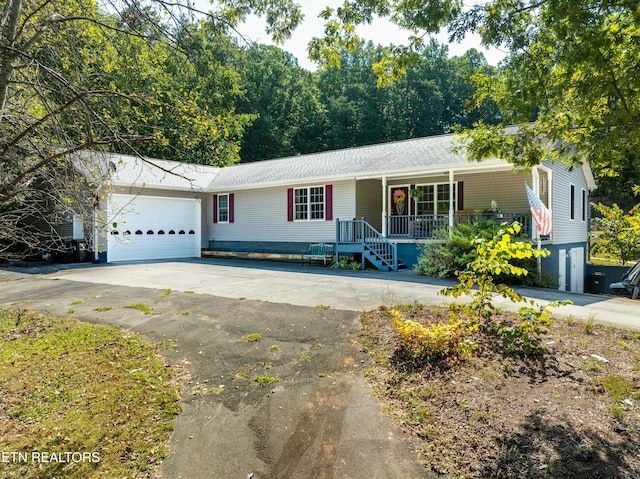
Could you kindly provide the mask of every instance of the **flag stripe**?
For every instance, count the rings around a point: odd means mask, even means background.
[[[551,214],[550,212],[542,202],[538,196],[533,192],[525,182],[525,184],[527,195],[531,210],[532,216],[536,225],[539,235],[544,236],[551,234],[553,228]]]

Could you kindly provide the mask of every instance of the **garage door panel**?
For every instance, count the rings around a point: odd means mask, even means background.
[[[200,257],[200,249],[201,205],[198,199],[141,196],[114,194],[110,200],[109,214],[111,226],[111,233],[117,232],[119,234],[108,234],[107,262],[135,260],[165,259],[185,257]]]

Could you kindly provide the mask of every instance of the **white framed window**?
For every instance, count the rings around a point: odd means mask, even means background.
[[[433,184],[417,185],[416,188],[422,193],[416,204],[416,215],[448,214],[450,209],[450,183],[440,183],[438,184]],[[453,183],[453,192],[454,212],[457,208],[457,183]]]
[[[325,220],[325,186],[312,186],[310,187],[294,188],[293,195],[294,217],[294,221]]]
[[[229,223],[229,194],[217,194],[217,223]]]

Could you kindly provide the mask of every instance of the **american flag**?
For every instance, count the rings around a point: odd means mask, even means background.
[[[552,231],[552,220],[550,211],[545,206],[537,195],[537,194],[533,192],[529,186],[525,182],[525,185],[532,216],[535,222],[539,235],[544,236],[550,235]]]

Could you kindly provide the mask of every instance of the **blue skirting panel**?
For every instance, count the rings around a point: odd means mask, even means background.
[[[209,241],[209,250],[216,251],[240,253],[256,253],[279,254],[299,254],[309,251],[310,242],[275,242],[253,241]]]

